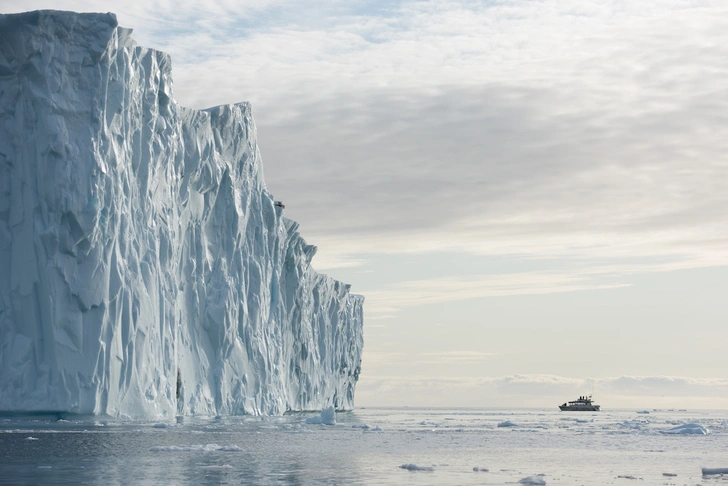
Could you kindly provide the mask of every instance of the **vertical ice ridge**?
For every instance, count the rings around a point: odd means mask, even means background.
[[[0,16],[0,411],[62,411],[138,417],[183,414],[277,414],[289,410],[353,407],[353,395],[361,363],[363,298],[350,294],[348,286],[315,272],[309,265],[316,249],[300,237],[297,224],[285,219],[265,186],[250,104],[225,105],[199,111],[177,106],[172,95],[171,61],[166,54],[135,45],[128,30],[117,26],[115,15],[41,11]]]

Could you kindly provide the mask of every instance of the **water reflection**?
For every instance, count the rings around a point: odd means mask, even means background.
[[[528,475],[545,474],[551,484],[613,484],[619,475],[642,477],[640,484],[664,484],[663,472],[678,474],[682,484],[709,484],[716,480],[701,478],[700,466],[728,467],[721,454],[728,432],[728,422],[724,412],[653,412],[648,418],[630,411],[577,415],[546,411],[489,410],[368,409],[336,416],[340,424],[333,426],[305,424],[307,413],[265,418],[253,417],[188,418],[162,423],[44,417],[0,418],[0,484],[26,485],[49,484],[273,484],[293,485],[326,484],[511,484]],[[689,422],[701,423],[712,432],[709,436],[679,437],[662,434],[660,430]],[[433,471],[400,469],[401,464],[417,464]],[[487,473],[474,472],[474,467],[490,469]],[[497,426],[508,421],[513,427]]]

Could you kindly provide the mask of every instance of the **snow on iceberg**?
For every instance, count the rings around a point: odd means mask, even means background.
[[[706,435],[710,434],[710,430],[703,426],[699,424],[692,423],[690,424],[685,424],[677,426],[667,430],[661,430],[660,432],[664,434],[689,435]]]
[[[57,411],[143,418],[196,414],[280,414],[288,410],[351,409],[360,369],[362,345],[363,297],[350,294],[349,286],[315,272],[310,264],[317,249],[299,236],[297,223],[282,217],[283,209],[266,189],[250,105],[244,103],[201,110],[184,109],[173,100],[170,56],[137,45],[112,14],[78,14],[53,10],[0,16],[0,411]]]

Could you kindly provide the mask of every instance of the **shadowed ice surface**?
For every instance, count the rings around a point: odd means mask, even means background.
[[[369,408],[337,414],[335,426],[306,423],[319,414],[291,414],[280,417],[185,418],[183,422],[121,422],[91,418],[44,416],[0,418],[0,484],[410,484],[478,484],[641,485],[728,484],[728,475],[714,474],[703,476],[702,469],[728,472],[728,411],[652,410],[649,415],[632,410],[571,413],[547,410]],[[682,429],[707,433],[675,433],[679,425],[696,424]],[[498,427],[507,420],[512,426]]]

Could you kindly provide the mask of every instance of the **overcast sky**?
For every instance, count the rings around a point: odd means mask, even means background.
[[[133,28],[137,42],[172,54],[176,102],[197,108],[242,101],[252,102],[268,189],[286,204],[286,215],[300,222],[302,234],[320,249],[313,266],[352,285],[353,291],[365,295],[365,354],[357,397],[358,405],[552,406],[593,390],[603,407],[728,407],[728,12],[725,0],[636,0],[355,1],[195,0],[124,2],[53,0],[2,0],[4,13],[40,8],[115,12],[122,26]]]

